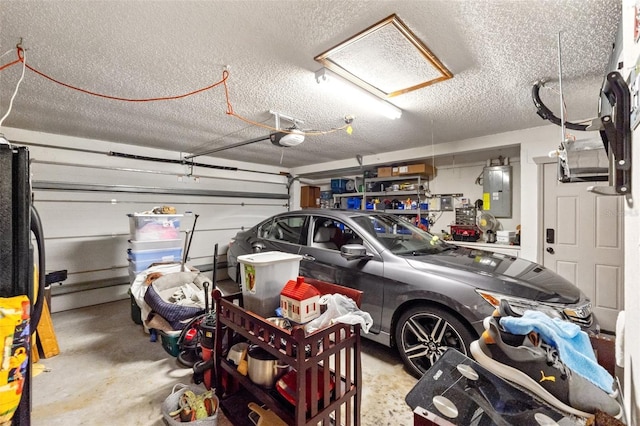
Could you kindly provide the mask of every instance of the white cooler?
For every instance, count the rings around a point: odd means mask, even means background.
[[[238,261],[241,266],[240,273],[241,277],[244,308],[266,318],[275,316],[275,310],[280,306],[280,293],[289,280],[295,280],[299,274],[299,265],[303,256],[281,252],[272,251],[238,256]]]

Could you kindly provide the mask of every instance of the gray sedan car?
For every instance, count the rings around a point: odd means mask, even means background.
[[[448,347],[469,355],[469,346],[484,330],[482,322],[502,301],[517,314],[529,309],[542,311],[551,316],[574,322],[590,333],[599,333],[599,327],[591,308],[591,303],[576,286],[543,266],[524,259],[496,253],[460,247],[448,243],[395,215],[365,210],[306,209],[276,215],[247,230],[239,232],[228,248],[229,276],[238,281],[239,273],[238,256],[262,251],[279,251],[302,255],[300,275],[363,290],[361,309],[372,315],[373,325],[364,337],[397,349],[408,370],[417,377],[422,376]]]

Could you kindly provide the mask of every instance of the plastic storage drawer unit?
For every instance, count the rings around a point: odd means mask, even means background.
[[[152,261],[172,261],[181,259],[182,249],[180,246],[176,247],[163,249],[145,250],[136,250],[128,249],[128,253],[129,259],[137,262]]]
[[[152,250],[182,248],[182,239],[168,239],[166,240],[155,240],[143,241],[129,240],[131,251]]]
[[[129,215],[130,223],[130,235],[132,240],[139,241],[162,240],[169,240],[180,239],[180,222],[182,215],[161,215],[150,214],[146,215]]]
[[[169,262],[176,262],[182,260],[182,249],[178,247],[172,249],[150,250],[146,250],[138,251],[128,250],[129,259],[133,268],[133,272],[138,273],[148,268],[152,263]]]

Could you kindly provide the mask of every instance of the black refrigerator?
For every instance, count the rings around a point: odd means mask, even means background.
[[[9,306],[14,300],[22,300],[22,320],[15,324],[15,332],[10,335],[3,329],[0,371],[4,371],[0,379],[0,389],[11,389],[15,393],[7,394],[0,393],[0,402],[5,413],[0,412],[0,418],[10,418],[13,425],[29,425],[31,417],[31,347],[36,343],[31,341],[31,334],[35,331],[41,314],[44,297],[45,272],[44,257],[44,241],[40,219],[32,203],[32,194],[30,182],[29,153],[28,148],[11,145],[0,133],[0,308]],[[14,399],[18,405],[13,413],[6,407],[11,405]],[[36,271],[38,282],[37,300],[34,300]]]

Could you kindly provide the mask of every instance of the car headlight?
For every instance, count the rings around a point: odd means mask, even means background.
[[[565,306],[563,305],[555,305],[547,304],[533,300],[520,298],[482,290],[475,290],[479,295],[496,309],[499,307],[502,301],[506,302],[514,313],[519,316],[523,315],[526,310],[532,310],[542,312],[553,318],[567,319],[566,318],[563,313]]]

